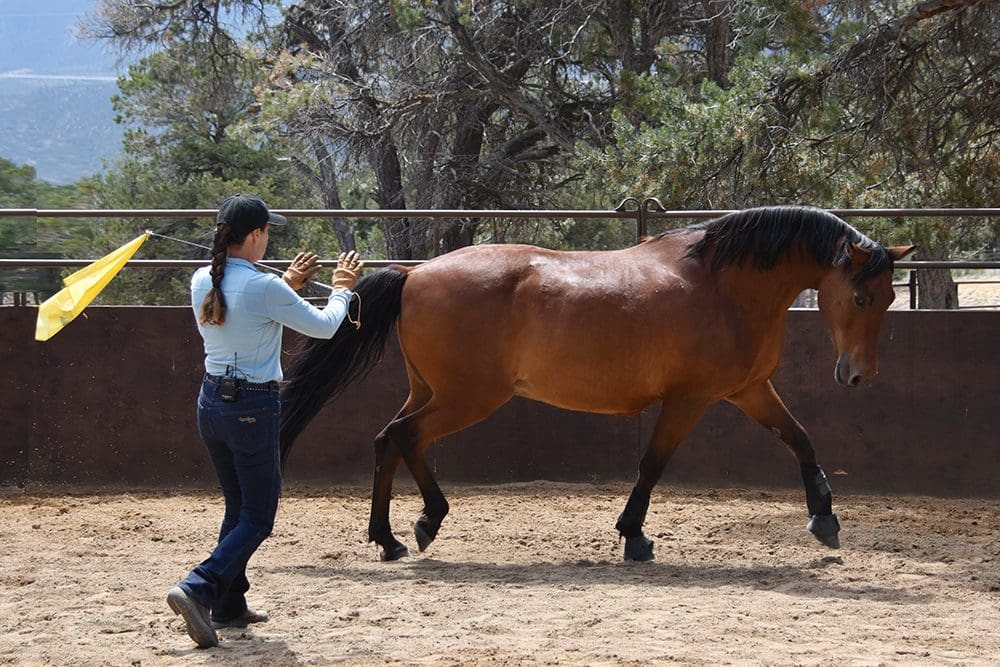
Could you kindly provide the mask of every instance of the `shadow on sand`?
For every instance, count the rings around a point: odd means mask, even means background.
[[[780,565],[761,565],[746,567],[712,564],[700,565],[657,562],[643,563],[581,560],[576,562],[495,563],[457,563],[419,557],[394,563],[378,564],[378,568],[285,567],[273,571],[307,576],[356,581],[400,582],[422,580],[444,583],[497,584],[519,587],[560,587],[580,589],[606,586],[687,587],[710,588],[735,587],[778,592],[802,597],[852,599],[909,604],[920,604],[928,601],[930,596],[864,582],[848,587],[823,580],[817,573],[822,568],[837,565],[835,557],[818,558],[806,566]]]

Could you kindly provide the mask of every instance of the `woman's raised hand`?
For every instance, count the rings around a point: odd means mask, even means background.
[[[297,291],[303,287],[306,281],[310,280],[322,267],[318,262],[318,255],[311,252],[301,252],[296,255],[289,267],[281,277],[293,290]]]
[[[364,262],[360,258],[356,251],[339,254],[337,266],[333,272],[333,283],[334,289],[345,289],[352,292],[364,266]]]

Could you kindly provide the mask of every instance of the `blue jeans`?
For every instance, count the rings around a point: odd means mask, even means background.
[[[271,533],[278,504],[281,482],[279,443],[280,403],[277,390],[241,390],[236,401],[226,403],[217,397],[215,384],[204,381],[198,400],[198,424],[200,434],[208,450],[219,480],[225,501],[225,513],[217,545],[209,558],[193,569],[179,585],[190,597],[212,610],[212,620],[227,621],[242,615],[247,609],[245,595],[249,588],[246,572],[247,563],[258,547]]]

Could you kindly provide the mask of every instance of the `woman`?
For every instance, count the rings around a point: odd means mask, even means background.
[[[265,255],[271,226],[287,224],[285,217],[270,212],[261,198],[240,194],[227,198],[218,211],[211,266],[196,270],[191,282],[192,304],[204,343],[206,373],[198,400],[198,430],[209,452],[225,498],[225,513],[216,549],[167,594],[168,606],[185,620],[189,636],[202,648],[218,645],[216,627],[245,627],[249,623],[267,621],[267,615],[250,610],[244,597],[249,588],[246,571],[247,562],[272,529],[280,492],[279,415],[278,383],[282,378],[280,351],[283,325],[312,337],[331,339],[346,315],[353,289],[363,265],[356,253],[341,254],[333,279],[334,288],[324,309],[315,308],[295,293],[320,268],[313,253],[300,253],[283,277],[258,272],[253,265]]]

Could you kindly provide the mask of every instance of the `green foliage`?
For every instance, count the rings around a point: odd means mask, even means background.
[[[36,206],[38,184],[35,169],[29,165],[18,166],[7,160],[0,157],[0,205],[5,208],[29,208]]]
[[[131,126],[125,135],[122,154],[106,173],[88,180],[84,187],[94,208],[213,209],[227,196],[241,191],[261,196],[271,208],[303,208],[317,205],[310,192],[282,158],[290,149],[245,130],[256,101],[252,93],[261,76],[261,63],[248,59],[222,60],[201,45],[178,42],[168,49],[151,55],[130,68],[128,77],[119,81],[120,93],[113,101],[122,122]],[[100,296],[101,303],[188,304],[190,270],[155,269],[124,270]],[[164,235],[211,247],[215,220],[208,218],[155,218],[138,220],[108,220],[95,222],[94,252],[100,256],[126,242],[147,228]],[[287,258],[306,248],[327,255],[334,250],[321,220],[298,220],[273,234],[268,256]],[[143,246],[136,258],[208,259],[209,251],[154,237]]]
[[[93,239],[89,222],[83,219],[63,218],[37,219],[33,216],[0,218],[0,256],[14,258],[80,257],[88,253]],[[43,208],[70,209],[79,205],[81,196],[76,186],[56,186],[37,179],[34,167],[28,165],[18,166],[0,157],[0,208]],[[51,269],[21,269],[5,271],[0,278],[0,291],[11,290],[50,293],[60,289],[59,271]]]
[[[302,200],[308,197],[283,168],[258,174],[254,180],[222,179],[207,173],[178,180],[166,181],[151,173],[141,163],[127,162],[108,174],[94,179],[88,184],[96,205],[102,208],[213,209],[225,198],[237,192],[252,193],[262,197],[271,208],[299,208]],[[101,303],[164,304],[184,304],[189,301],[188,288],[190,270],[172,269],[137,269],[123,272],[101,295]],[[123,244],[145,229],[179,239],[211,247],[215,219],[209,218],[156,218],[137,220],[112,219],[96,222],[95,255],[104,254]],[[309,249],[327,256],[332,252],[329,235],[319,220],[295,219],[293,223],[272,233],[268,257],[289,258],[299,251]],[[209,259],[209,251],[177,242],[153,237],[143,247],[135,258]]]
[[[0,207],[9,208],[36,208],[38,183],[35,179],[35,169],[27,165],[19,167],[7,160],[0,158]],[[37,243],[37,228],[33,217],[29,218],[0,218],[0,252],[8,253],[24,250]]]
[[[764,110],[753,102],[760,97],[760,81],[744,81],[734,76],[739,82],[725,91],[707,80],[693,90],[664,84],[650,77],[635,82],[631,90],[636,103],[616,113],[615,144],[611,147],[578,146],[579,168],[587,174],[585,182],[597,192],[603,192],[602,207],[611,207],[625,197],[641,193],[655,194],[668,208],[727,208],[747,190],[746,171],[752,166],[750,149],[755,141]],[[629,121],[629,112],[641,110],[640,122]]]
[[[426,24],[426,16],[424,10],[425,3],[421,0],[390,0],[388,4],[389,9],[398,25],[404,32],[411,33]]]
[[[737,208],[770,203],[802,203],[831,208],[974,206],[995,206],[1000,154],[995,128],[1000,118],[981,104],[983,93],[996,83],[982,63],[994,43],[992,22],[966,24],[932,18],[906,36],[908,50],[883,56],[882,50],[895,48],[872,42],[872,54],[845,61],[847,49],[868,40],[872,15],[881,23],[893,20],[895,5],[871,5],[858,14],[851,3],[825,3],[822,13],[801,2],[746,2],[733,18],[740,40],[725,91],[710,83],[672,55],[686,46],[684,40],[666,40],[659,48],[671,65],[643,75],[622,78],[622,94],[614,113],[614,141],[610,146],[579,145],[574,167],[585,173],[584,186],[605,193],[604,207],[627,195],[657,195],[668,208]],[[919,242],[923,257],[996,257],[1000,220],[914,220],[857,220],[857,225],[886,243]],[[777,84],[797,80],[804,81],[791,96]],[[969,31],[959,41],[954,31],[965,24]],[[881,96],[879,86],[893,87],[892,97]],[[956,104],[954,114],[938,108],[945,103]],[[996,7],[981,10],[988,16],[996,16]],[[891,67],[907,68],[898,77]]]

